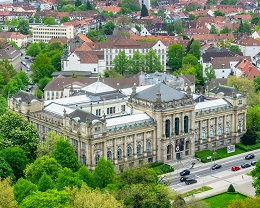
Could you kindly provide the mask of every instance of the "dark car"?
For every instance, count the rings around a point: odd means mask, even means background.
[[[247,163],[245,163],[241,165],[242,168],[246,168],[251,167],[251,164]]]
[[[185,182],[186,185],[197,183],[197,180],[193,179],[187,179]]]
[[[248,160],[252,159],[256,156],[253,154],[247,154],[249,155],[245,156],[245,159]]]
[[[185,176],[181,177],[180,180],[182,182],[184,182],[189,178]]]
[[[190,171],[186,169],[187,170],[184,170],[180,172],[180,176],[183,176],[191,174],[190,173]]]
[[[222,166],[218,164],[214,164],[211,168],[213,170],[221,168]]]
[[[252,161],[251,164],[253,166],[255,166],[256,162],[257,161]]]

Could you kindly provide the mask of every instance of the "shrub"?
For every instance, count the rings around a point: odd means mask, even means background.
[[[236,192],[234,187],[231,183],[228,188],[227,192],[232,193]]]
[[[256,144],[257,136],[256,132],[250,129],[247,129],[246,133],[240,138],[241,142],[245,145],[252,145]]]
[[[236,146],[236,148],[238,148],[242,150],[247,151],[255,150],[260,148],[260,143],[257,143],[253,145],[245,145],[241,143],[237,143]]]
[[[148,166],[148,168],[152,168],[165,164],[162,162],[153,162],[155,163],[150,163]]]

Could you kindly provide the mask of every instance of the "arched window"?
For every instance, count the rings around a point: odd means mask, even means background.
[[[168,145],[167,148],[167,160],[171,160],[172,158],[172,145]]]
[[[133,147],[129,146],[127,148],[127,156],[130,157],[132,156],[132,148]]]
[[[137,144],[137,155],[141,155],[142,153],[142,149],[141,144]]]
[[[112,153],[109,149],[109,151],[107,151],[107,160],[113,161],[112,160]]]
[[[146,147],[146,151],[147,153],[151,152],[151,142],[147,142]]]
[[[170,121],[168,118],[165,122],[165,133],[166,137],[170,137]]]
[[[187,133],[188,133],[189,125],[189,120],[188,122],[189,117],[188,116],[184,116],[184,132]]]
[[[95,155],[95,164],[96,166],[99,160],[100,156],[101,155]]]
[[[180,119],[179,118],[175,118],[175,134],[178,135],[179,135],[179,123]]]
[[[82,156],[82,164],[85,165],[86,165],[86,155],[84,153]]]
[[[210,137],[213,137],[214,135],[214,129],[212,128],[210,128]]]
[[[120,160],[122,159],[122,150],[119,148],[117,151],[117,159]]]

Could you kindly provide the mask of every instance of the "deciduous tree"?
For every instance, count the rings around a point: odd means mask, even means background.
[[[137,51],[134,51],[133,56],[129,61],[129,72],[134,73],[132,74],[136,74],[140,72],[144,67],[144,58],[142,54],[141,54],[139,50],[135,50]]]
[[[150,49],[148,53],[144,56],[144,60],[145,66],[144,70],[146,73],[163,72],[163,66],[162,66],[159,58],[156,54],[154,50]]]
[[[70,169],[68,168],[63,168],[58,174],[58,176],[56,180],[56,184],[57,190],[62,190],[66,187],[68,187],[73,188],[74,186],[81,187],[83,181],[78,178],[76,173],[72,173],[74,172]]]
[[[11,185],[11,179],[9,178],[5,179],[1,179],[0,177],[0,207],[3,208],[17,208],[18,206],[16,201],[15,200],[13,192],[13,187]]]
[[[115,24],[111,21],[109,21],[104,25],[103,30],[104,34],[108,35],[112,35],[115,27]]]
[[[184,47],[178,44],[174,44],[170,46],[168,52],[168,64],[173,70],[177,70],[177,69],[181,68],[182,64],[182,60],[185,54],[185,52]]]
[[[113,68],[116,72],[122,74],[123,76],[125,72],[128,71],[129,65],[129,60],[125,53],[124,49],[122,52],[121,50],[115,58],[114,57],[113,63],[114,67]]]
[[[82,167],[78,170],[77,175],[78,178],[86,183],[87,186],[92,187],[93,187],[93,179],[94,181],[92,174],[85,166],[80,166]]]
[[[8,162],[2,157],[0,155],[0,178],[3,178],[4,179],[8,177],[12,178],[12,180],[15,180],[15,177],[12,169]]]
[[[199,40],[195,40],[191,43],[189,53],[190,54],[194,55],[198,60],[199,60],[201,56],[201,50],[200,52],[201,48],[200,42]]]
[[[178,34],[182,34],[182,20],[180,19],[176,19],[174,22],[174,31]]]
[[[250,129],[247,129],[246,133],[240,138],[241,142],[245,145],[253,145],[255,144],[257,139],[257,135],[256,132]]]
[[[51,177],[45,173],[44,173],[39,180],[37,186],[38,184],[38,190],[44,192],[48,190],[49,189],[53,189],[55,186],[55,184]]]
[[[48,16],[46,16],[46,17],[42,19],[43,24],[46,25],[57,25],[57,22],[56,22],[54,17]]]
[[[19,32],[25,35],[28,35],[29,33],[29,21],[25,19],[23,19],[19,20],[19,22],[17,28]]]
[[[230,48],[229,48],[231,52],[241,52],[241,50],[238,45],[231,45]]]
[[[54,149],[54,153],[53,155],[54,157],[63,168],[66,167],[70,169],[75,172],[76,171],[79,169],[80,165],[74,149],[70,143],[67,140],[63,139],[59,139],[59,140],[55,142]]]
[[[38,43],[31,43],[28,47],[26,51],[26,54],[32,56],[32,57],[36,57],[41,51],[41,49]]]
[[[37,186],[31,182],[25,179],[21,178],[15,183],[13,193],[14,193],[15,199],[18,203],[19,205],[23,200],[24,198],[30,195],[35,194],[33,193],[37,191]]]
[[[209,82],[210,80],[216,78],[215,71],[213,67],[211,66],[207,67],[206,67],[204,72],[205,74],[205,75],[204,79],[205,83]]]

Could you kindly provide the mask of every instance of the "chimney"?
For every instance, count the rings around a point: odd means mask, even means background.
[[[246,59],[244,59],[244,63],[246,63]]]

